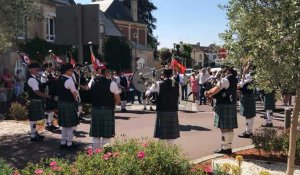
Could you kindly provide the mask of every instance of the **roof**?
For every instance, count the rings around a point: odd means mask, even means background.
[[[131,14],[131,10],[124,5],[123,2],[122,2],[118,0],[98,0],[100,1],[92,2],[92,4],[99,4],[100,10],[103,12],[109,17],[114,20],[120,20],[125,21],[134,22]],[[144,23],[143,20],[142,21],[139,17],[138,22],[139,23]]]
[[[122,33],[113,21],[110,19],[100,10],[99,14],[100,20],[101,18],[100,24],[103,24],[105,26],[105,30],[103,35],[110,36],[114,36],[123,37],[124,35]]]
[[[74,0],[51,0],[54,1],[56,3],[62,4],[65,5],[72,5],[76,4]]]
[[[134,49],[135,48],[141,50],[146,50],[153,51],[155,50],[144,45],[138,43],[136,44],[133,42],[131,42],[131,43]]]

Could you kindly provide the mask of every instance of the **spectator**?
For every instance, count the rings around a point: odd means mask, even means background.
[[[7,107],[6,105],[7,101],[7,97],[6,90],[4,87],[4,85],[3,81],[0,80],[0,114],[2,114],[6,112],[7,111]]]
[[[7,106],[10,107],[13,97],[13,92],[14,88],[13,79],[12,75],[9,73],[8,69],[5,68],[3,72],[2,79],[4,83],[4,88],[6,88],[7,98]]]
[[[22,70],[20,69],[19,68],[16,72],[16,74],[14,78],[15,78],[15,93],[16,97],[19,97],[23,92],[23,86],[25,78],[26,77],[23,77],[21,73],[22,73]]]
[[[198,97],[199,91],[198,93],[199,88],[198,85],[198,81],[197,83],[198,79],[196,77],[194,72],[193,72],[191,77],[190,78],[190,83],[191,91],[193,95],[193,101],[195,104],[195,101]]]

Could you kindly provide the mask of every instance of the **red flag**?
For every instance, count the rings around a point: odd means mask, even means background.
[[[76,64],[75,60],[74,60],[72,56],[70,59],[70,64],[74,65],[73,66],[73,68]]]
[[[186,67],[178,62],[176,59],[173,59],[171,63],[171,67],[173,70],[176,69],[180,71],[181,74],[182,72],[182,74],[186,71]]]
[[[54,61],[59,64],[64,64],[64,61],[62,60],[57,56],[53,53],[52,52],[52,56],[51,56]]]
[[[98,67],[98,68],[102,69],[106,69],[106,66],[101,62],[97,59],[96,58],[96,63]]]
[[[106,69],[106,66],[101,62],[94,56],[93,52],[91,52],[91,61],[93,65],[95,71],[96,70],[99,68],[102,69]]]

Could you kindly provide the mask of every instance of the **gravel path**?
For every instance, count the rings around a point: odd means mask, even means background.
[[[0,122],[0,139],[3,138],[5,138],[11,136],[21,135],[28,134],[30,130],[28,123],[25,121],[6,120],[5,120],[1,121]]]
[[[242,163],[242,175],[253,175],[258,174],[262,171],[267,171],[272,175],[284,175],[287,173],[285,173],[287,166],[287,164],[276,162],[270,162],[255,160],[244,160]],[[221,159],[216,159],[213,161],[215,166],[216,164],[221,165],[224,163],[228,163],[233,165],[237,165],[237,161],[235,159],[227,158],[219,158]],[[294,173],[294,175],[300,175],[300,167],[296,167],[296,169]]]

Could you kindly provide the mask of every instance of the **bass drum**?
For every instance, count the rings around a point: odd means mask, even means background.
[[[132,79],[133,87],[134,85],[135,89],[143,93],[146,92],[148,88],[152,83],[158,81],[156,80],[160,80],[160,75],[161,77],[162,70],[157,70],[146,67],[138,70],[133,74]]]

